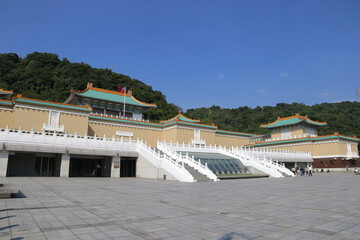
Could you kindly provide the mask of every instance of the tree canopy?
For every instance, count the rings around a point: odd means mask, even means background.
[[[132,90],[135,97],[140,100],[149,103],[156,103],[158,107],[147,112],[145,117],[153,121],[164,119],[168,119],[174,116],[178,113],[178,107],[173,104],[169,104],[166,100],[166,96],[161,93],[163,92],[153,90],[151,86],[145,84],[137,79],[133,79],[126,75],[116,73],[109,69],[101,69],[93,68],[89,65],[84,63],[71,63],[64,57],[61,61],[57,54],[34,52],[23,58],[14,53],[0,54],[0,88],[14,90],[14,93],[20,93],[25,97],[58,102],[64,102],[69,96],[71,89],[80,90],[85,89],[88,82],[92,82],[95,87],[116,91],[119,86],[126,86],[128,90]]]

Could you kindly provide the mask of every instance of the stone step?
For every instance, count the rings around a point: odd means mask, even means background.
[[[202,174],[192,167],[187,164],[184,165],[184,166],[194,178],[197,182],[204,182],[213,181],[207,177],[208,176]]]

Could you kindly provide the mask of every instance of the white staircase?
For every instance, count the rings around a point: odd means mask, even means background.
[[[148,146],[147,144],[140,140],[138,140],[137,143],[137,150],[139,154],[144,156],[148,161],[158,168],[162,168],[165,170],[181,182],[195,182],[195,180],[193,176],[185,169],[184,162],[179,161],[179,159],[171,157],[169,154],[163,153],[163,154]]]
[[[196,161],[193,157],[189,157],[187,153],[183,155],[172,149],[168,147],[166,143],[164,142],[159,142],[158,140],[157,144],[157,148],[158,148],[165,153],[165,155],[171,156],[171,158],[175,159],[188,165],[196,170],[203,175],[204,175],[209,179],[214,181],[218,181],[219,180],[215,174],[208,168],[207,164],[203,165],[200,161]]]
[[[255,156],[249,152],[243,149],[239,148],[234,148],[230,150],[224,147],[215,145],[203,146],[197,146],[192,144],[188,144],[170,143],[169,144],[163,143],[169,148],[177,151],[190,152],[204,152],[219,153],[240,160],[244,165],[248,167],[252,167],[272,177],[280,178],[284,177],[284,174],[291,176],[295,176],[292,172],[284,166],[277,163],[266,157]],[[293,157],[296,153],[288,153]]]

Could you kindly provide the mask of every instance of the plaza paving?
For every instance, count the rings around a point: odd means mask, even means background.
[[[360,177],[349,173],[320,173],[310,177],[300,177],[280,179],[254,179],[226,180],[218,182],[190,183],[183,183],[137,179],[83,178],[1,178],[1,183],[11,183],[18,186],[23,196],[11,199],[0,199],[0,239],[186,239],[217,239],[221,240],[244,239],[360,239]]]

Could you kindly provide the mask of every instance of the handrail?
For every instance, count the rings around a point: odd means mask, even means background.
[[[169,155],[175,159],[179,161],[184,162],[195,169],[202,174],[206,176],[210,179],[214,181],[218,181],[218,179],[216,175],[207,167],[207,164],[203,165],[200,160],[196,161],[193,157],[191,158],[187,155],[189,154],[183,155],[168,147],[165,141],[163,142],[158,141],[157,143],[157,147],[166,154]]]
[[[137,148],[139,152],[143,151],[155,158],[157,162],[151,162],[158,167],[162,167],[163,168],[179,180],[179,181],[184,182],[193,182],[195,181],[193,177],[185,168],[183,163],[177,160],[166,154],[161,154],[154,149],[149,146],[141,140],[138,140],[137,143],[138,148]],[[152,160],[147,159],[150,161]]]

